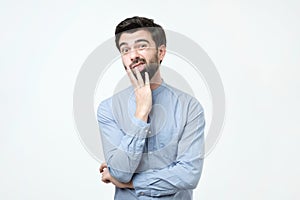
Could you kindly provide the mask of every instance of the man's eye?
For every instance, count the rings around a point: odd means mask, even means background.
[[[139,49],[143,49],[147,48],[147,45],[145,44],[140,44],[139,47]]]
[[[129,49],[127,48],[123,48],[122,50],[121,48],[121,53],[123,53],[124,54],[129,52]]]

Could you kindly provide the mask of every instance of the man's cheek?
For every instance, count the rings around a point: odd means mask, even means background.
[[[129,67],[129,64],[126,65],[123,61],[124,70],[125,69],[126,71]]]
[[[125,70],[127,70],[128,67],[129,69],[130,62],[128,62],[124,59],[122,57],[122,62]]]

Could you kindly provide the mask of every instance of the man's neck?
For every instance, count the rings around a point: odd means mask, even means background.
[[[159,69],[155,74],[150,81],[150,89],[153,90],[157,89],[162,83],[162,80]]]

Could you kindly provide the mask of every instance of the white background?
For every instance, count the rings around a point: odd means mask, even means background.
[[[274,200],[299,199],[300,171],[300,162],[298,153],[300,149],[299,107],[300,97],[299,91],[300,41],[300,2],[296,0],[257,0],[233,1],[225,0],[203,1],[140,1],[32,1],[0,1],[0,86],[1,92],[0,117],[0,199],[52,199],[112,199],[114,187],[101,183],[98,171],[99,163],[90,156],[81,144],[73,119],[73,91],[76,78],[82,64],[90,53],[103,42],[113,36],[115,25],[124,18],[139,15],[153,18],[166,29],[177,31],[187,36],[202,46],[216,65],[224,84],[227,103],[226,123],[221,137],[215,149],[206,159],[202,177],[194,195],[196,199],[214,200],[225,199],[235,200],[270,199]]]

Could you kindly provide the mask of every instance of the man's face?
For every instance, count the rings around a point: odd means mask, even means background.
[[[119,45],[123,64],[127,70],[129,68],[135,73],[134,68],[138,68],[141,74],[144,81],[145,81],[145,72],[148,72],[150,81],[153,76],[154,76],[158,69],[160,64],[159,61],[159,55],[157,50],[156,45],[151,36],[150,32],[143,30],[139,30],[132,33],[122,33],[119,41]]]

